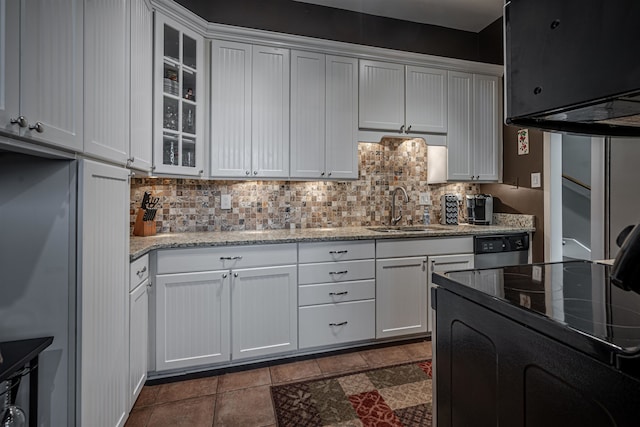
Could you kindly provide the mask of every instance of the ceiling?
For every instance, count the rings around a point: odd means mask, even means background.
[[[301,2],[308,3],[374,15],[421,23],[435,25],[478,33],[501,16],[504,0],[294,0]]]

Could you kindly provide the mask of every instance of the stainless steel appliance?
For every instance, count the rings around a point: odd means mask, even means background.
[[[458,224],[458,197],[454,194],[445,194],[441,196],[441,208],[440,223],[446,225],[453,225]]]
[[[474,268],[490,268],[523,264],[528,264],[529,242],[529,237],[528,233],[518,233],[514,234],[507,234],[479,236],[474,236]]]
[[[488,194],[478,194],[474,195],[466,195],[467,211],[467,220],[469,224],[484,225],[491,225],[493,216],[493,197]]]
[[[640,3],[636,0],[591,0],[587,4],[579,0],[510,0],[504,7],[506,114],[506,123],[576,133],[615,136],[640,136],[640,56],[631,54],[629,44],[640,40],[640,26],[636,25],[640,12]]]

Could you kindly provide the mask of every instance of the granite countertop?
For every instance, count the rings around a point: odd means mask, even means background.
[[[464,224],[454,225],[446,225],[434,224],[425,230],[417,231],[407,231],[401,230],[390,232],[375,231],[366,226],[350,227],[265,230],[170,233],[159,234],[154,236],[140,237],[132,236],[130,240],[130,260],[132,261],[154,250],[161,249],[263,244],[309,242],[340,240],[351,240],[419,238],[475,235],[501,233],[530,232],[535,231],[533,216],[527,215],[514,215],[510,217],[494,218],[495,225],[485,226]]]

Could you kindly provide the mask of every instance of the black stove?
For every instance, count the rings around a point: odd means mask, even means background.
[[[493,309],[537,330],[640,379],[640,294],[617,287],[610,280],[611,266],[587,261],[571,261],[558,263],[532,264],[490,269],[479,269],[445,273],[444,277],[470,291],[466,296],[471,299],[491,297]]]

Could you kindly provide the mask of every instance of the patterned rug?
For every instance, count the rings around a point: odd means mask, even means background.
[[[375,369],[354,373],[282,385],[271,386],[271,391],[278,427],[284,427],[339,427],[423,427],[432,425],[431,404],[432,398],[431,361],[422,361]]]

